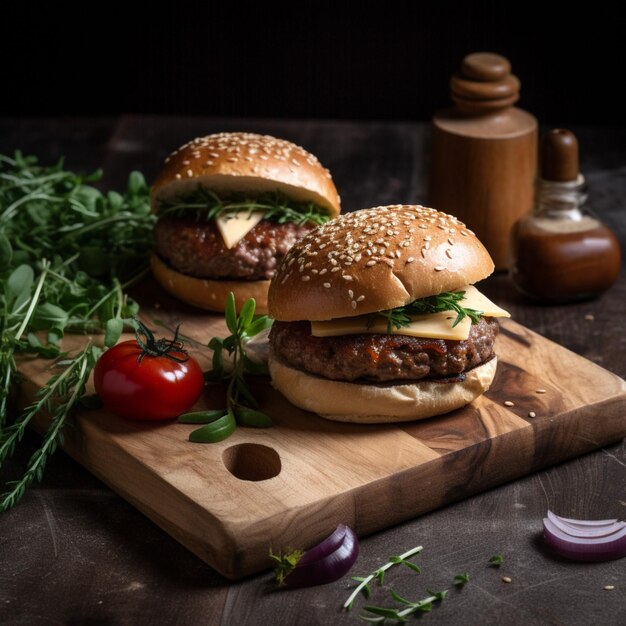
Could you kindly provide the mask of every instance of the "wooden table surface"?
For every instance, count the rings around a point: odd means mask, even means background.
[[[202,562],[60,451],[50,460],[43,482],[33,487],[16,508],[0,517],[0,623],[13,625],[64,624],[357,624],[361,599],[350,614],[340,612],[348,593],[349,581],[295,591],[275,591],[269,572],[231,583]],[[375,588],[374,603],[389,605],[389,587],[414,600],[423,597],[427,589],[450,588],[449,598],[420,619],[429,624],[581,625],[626,623],[626,561],[577,565],[547,554],[540,541],[541,521],[548,508],[566,517],[626,519],[626,446],[622,442],[492,490],[363,539],[353,575],[369,574],[392,555],[423,544],[421,576],[405,568],[391,570],[382,589]],[[323,122],[126,116],[82,119],[0,119],[0,153],[20,149],[50,163],[65,155],[67,167],[86,171],[103,167],[105,188],[121,188],[131,169],[140,169],[151,181],[169,151],[193,137],[223,130],[249,130],[291,139],[315,153],[332,172],[346,211],[395,202],[425,202],[429,133],[427,124]],[[514,319],[624,378],[626,374],[626,339],[623,312],[626,302],[626,276],[623,270],[618,283],[599,299],[566,306],[543,306],[528,302],[515,292],[505,274],[485,280],[485,292],[512,313]],[[589,203],[618,236],[626,252],[626,128],[575,128],[581,144],[583,169],[589,184]],[[2,469],[2,481],[16,477],[37,444],[37,436],[28,432],[23,450]],[[468,571],[472,580],[461,591],[450,587],[453,576]],[[486,567],[490,556],[501,553],[505,563],[498,569]]]

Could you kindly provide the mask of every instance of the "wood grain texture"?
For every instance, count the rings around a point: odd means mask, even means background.
[[[228,578],[238,578],[268,567],[269,546],[312,545],[341,523],[347,523],[363,536],[551,464],[617,440],[626,434],[626,382],[511,321],[505,321],[496,347],[501,364],[493,388],[475,403],[450,415],[407,424],[367,426],[332,422],[293,407],[262,378],[253,385],[262,409],[274,419],[274,427],[260,430],[240,428],[226,441],[210,445],[191,444],[186,440],[193,426],[171,423],[154,425],[124,420],[101,410],[82,412],[63,445],[67,452],[193,552]],[[157,315],[168,326],[183,322],[183,334],[195,341],[195,351],[204,367],[209,368],[208,352],[200,349],[210,336],[227,334],[222,316],[183,312],[149,280],[138,292],[144,321],[152,325]],[[49,375],[47,362],[28,359],[19,365],[26,382],[23,389],[25,403]],[[219,406],[222,400],[220,387],[209,386],[195,410]],[[86,339],[68,336],[65,347],[71,351],[79,348]],[[238,446],[245,446],[245,468],[237,468]],[[266,469],[272,454],[277,457],[275,473]],[[576,376],[562,377],[563,368],[576,372]],[[429,486],[417,492],[413,487],[419,481]],[[43,417],[36,425],[42,431],[46,426]],[[538,414],[529,420],[530,409]]]

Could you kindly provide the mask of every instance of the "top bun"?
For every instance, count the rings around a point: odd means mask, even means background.
[[[182,196],[195,190],[199,184],[217,193],[249,193],[255,196],[265,192],[280,192],[297,202],[312,202],[324,209],[333,217],[340,214],[340,199],[328,169],[324,168],[315,156],[293,143],[267,135],[238,132],[215,134],[197,138],[185,144],[166,158],[164,167],[153,185],[151,195],[152,210],[158,212],[159,201]]]
[[[270,284],[268,307],[269,315],[280,321],[321,321],[376,312],[405,305],[417,299],[457,289],[485,278],[493,272],[494,264],[489,254],[475,235],[454,217],[430,208],[413,205],[395,205],[367,209],[343,215],[311,231],[290,249]]]

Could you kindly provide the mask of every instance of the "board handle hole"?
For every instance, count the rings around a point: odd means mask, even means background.
[[[244,443],[232,446],[223,451],[222,458],[223,462],[228,471],[234,476],[241,480],[254,481],[260,481],[267,480],[276,476],[281,472],[281,460],[279,455],[274,449],[264,445],[249,443]]]

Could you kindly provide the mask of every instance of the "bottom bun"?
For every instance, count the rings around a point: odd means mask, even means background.
[[[178,272],[162,261],[157,255],[153,254],[151,258],[151,265],[154,276],[167,292],[182,301],[197,307],[217,312],[223,312],[229,292],[234,292],[236,309],[238,313],[245,301],[249,298],[254,298],[256,302],[256,314],[267,314],[267,295],[270,280],[244,281],[214,280],[194,277]]]
[[[292,404],[334,421],[365,423],[391,423],[422,419],[445,413],[466,405],[488,390],[495,375],[497,364],[497,357],[466,372],[465,381],[445,383],[426,380],[400,384],[357,383],[329,380],[289,367],[271,354],[268,363],[273,386],[283,394]]]

